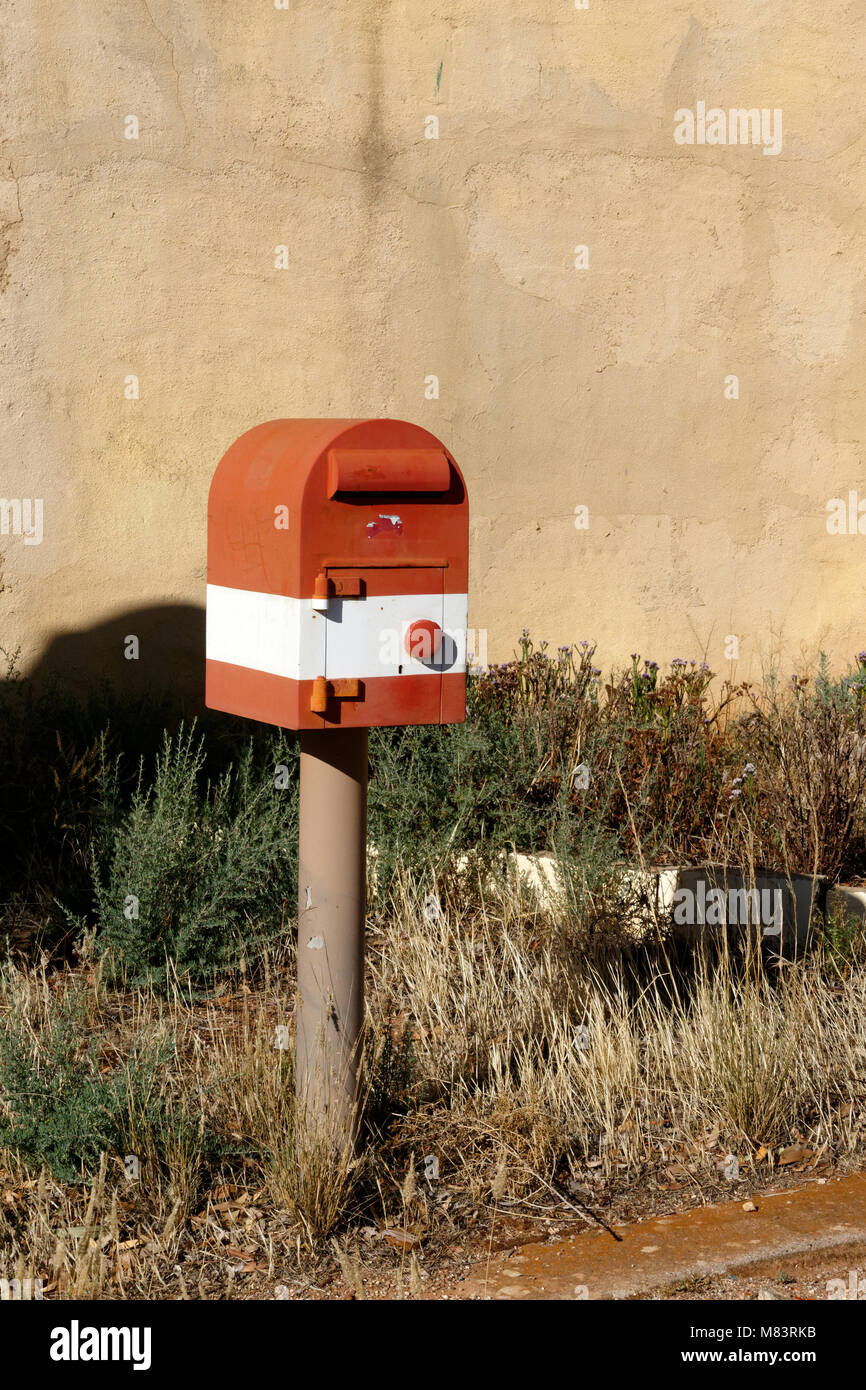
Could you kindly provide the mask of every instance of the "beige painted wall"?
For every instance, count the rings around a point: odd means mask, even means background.
[[[725,637],[739,637],[741,676],[777,649],[844,658],[866,644],[866,536],[827,533],[827,499],[866,493],[861,457],[864,428],[864,151],[866,19],[859,3],[678,0],[496,0],[362,0],[229,3],[225,0],[7,0],[0,91],[0,326],[3,398],[0,497],[44,499],[43,543],[1,535],[0,642],[33,667],[50,651],[63,670],[95,666],[126,678],[122,636],[144,633],[138,673],[187,679],[199,668],[207,483],[221,452],[247,427],[274,416],[395,415],[426,425],[449,444],[467,476],[473,513],[470,624],[487,630],[489,659],[508,657],[523,626],[555,643],[594,638],[604,665],[635,650],[659,660],[703,656],[726,674]],[[674,111],[697,104],[782,109],[784,146],[776,157],[752,146],[676,145]],[[739,376],[739,400],[724,399],[726,375]],[[575,245],[589,247],[589,269],[574,268]],[[140,400],[124,399],[128,375],[140,378]],[[289,246],[289,269],[273,268],[277,245]],[[140,139],[124,138],[126,116],[138,116]],[[428,116],[439,116],[439,140],[424,138]],[[428,375],[439,376],[439,399],[424,397]],[[574,527],[579,505],[589,507],[589,529]]]

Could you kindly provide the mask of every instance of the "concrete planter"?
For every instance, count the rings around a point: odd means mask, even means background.
[[[753,877],[723,865],[710,864],[699,867],[654,866],[645,870],[623,869],[624,913],[637,938],[649,930],[661,928],[690,939],[727,928],[753,930],[767,946],[803,950],[808,942],[816,911],[823,910],[826,884],[822,877],[757,871]],[[509,870],[545,910],[564,906],[564,886],[556,859],[552,854],[526,855],[509,854]],[[862,912],[866,916],[866,888],[857,891]]]
[[[512,877],[538,901],[538,905],[546,909],[562,906],[564,899],[564,885],[560,874],[556,857],[551,853],[525,854],[510,852],[507,861],[507,873]]]
[[[823,911],[826,883],[823,877],[758,870],[752,875],[721,865],[709,865],[663,871],[664,895],[670,902],[670,916],[675,934],[684,930],[688,935],[730,928],[751,932],[768,948],[804,950],[809,942],[816,911]],[[676,883],[671,893],[672,877]]]

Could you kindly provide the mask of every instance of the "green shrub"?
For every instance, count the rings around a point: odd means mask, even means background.
[[[169,972],[194,981],[237,963],[277,935],[294,912],[297,888],[297,761],[293,747],[274,745],[284,769],[285,788],[276,787],[275,768],[255,759],[252,745],[214,782],[203,780],[204,754],[202,739],[183,727],[174,737],[166,737],[149,784],[142,765],[130,808],[114,823],[110,812],[117,802],[114,774],[106,773],[102,802],[107,809],[101,841],[93,847],[93,876],[96,907],[96,946],[112,977],[122,976],[127,983],[165,984]]]
[[[819,931],[818,944],[829,964],[843,974],[860,965],[866,960],[866,919],[843,905],[818,917]]]
[[[66,922],[54,899],[59,896],[69,910],[85,912],[91,899],[90,846],[101,804],[101,777],[105,764],[112,765],[122,755],[132,770],[132,783],[140,756],[153,756],[166,731],[178,719],[176,701],[167,693],[127,696],[103,682],[81,697],[65,689],[54,677],[37,688],[17,671],[16,656],[0,649],[5,661],[5,678],[0,679],[0,759],[4,772],[0,784],[0,904],[23,902],[38,910],[46,926],[64,931]],[[117,791],[127,798],[132,788],[121,778]]]
[[[96,1172],[102,1152],[124,1155],[132,1130],[131,1117],[147,1114],[150,1129],[163,1133],[173,1128],[157,1081],[171,1054],[170,1045],[145,1040],[123,1064],[106,1071],[99,1042],[85,1027],[86,1007],[81,988],[68,990],[51,1009],[41,1028],[32,1024],[25,1009],[11,1007],[0,1031],[0,1149],[10,1150],[35,1170],[47,1166],[58,1179],[72,1183]]]

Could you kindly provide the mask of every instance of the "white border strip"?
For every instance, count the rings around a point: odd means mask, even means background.
[[[326,613],[314,611],[310,600],[207,584],[206,658],[295,680],[308,680],[324,674],[328,679],[394,677],[407,674],[465,673],[468,595],[395,595],[364,599],[331,599]],[[402,640],[408,625],[426,617],[440,624],[446,636],[439,664],[421,662],[405,653]]]

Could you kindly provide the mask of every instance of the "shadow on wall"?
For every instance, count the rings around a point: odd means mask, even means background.
[[[260,725],[205,709],[205,612],[199,605],[172,603],[129,609],[83,630],[59,632],[20,678],[6,679],[0,668],[0,828],[0,956],[5,938],[24,950],[36,939],[69,947],[78,932],[71,919],[93,912],[95,854],[105,874],[114,850],[114,833],[143,775],[145,788],[152,783],[155,761],[167,737],[197,719],[195,745],[204,751],[203,779],[216,779],[236,763]],[[175,761],[180,775],[192,764],[186,753]]]
[[[199,714],[204,710],[205,667],[205,610],[201,606],[179,603],[133,609],[86,629],[63,632],[51,640],[27,674],[36,688],[51,680],[72,693],[82,694],[95,685],[109,682],[119,694],[139,695],[148,691],[169,691],[188,715]]]

